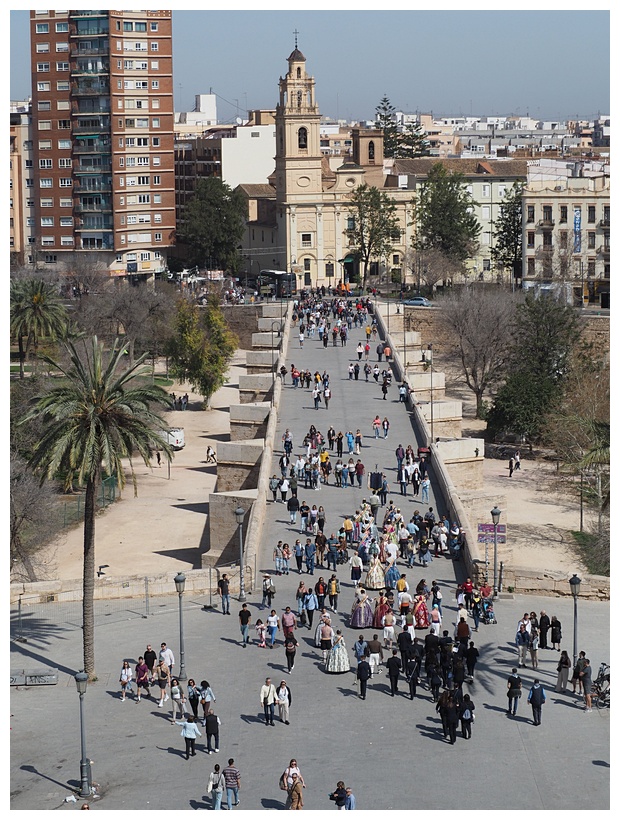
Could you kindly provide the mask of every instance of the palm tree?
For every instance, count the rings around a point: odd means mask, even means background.
[[[55,286],[40,279],[11,280],[10,293],[10,333],[18,340],[20,363],[20,378],[24,379],[24,364],[31,342],[37,355],[39,339],[46,336],[55,339],[64,336],[69,318]],[[27,342],[24,346],[24,336]]]
[[[84,355],[80,357],[73,341],[65,343],[70,361],[66,367],[47,357],[42,357],[53,369],[65,377],[62,384],[34,400],[35,406],[22,423],[39,416],[44,421],[44,431],[29,462],[30,467],[41,473],[41,482],[56,475],[60,469],[70,471],[76,480],[86,484],[84,526],[83,599],[83,637],[84,669],[91,679],[95,677],[94,650],[95,508],[96,491],[103,474],[115,477],[121,488],[126,484],[122,458],[128,458],[135,493],[137,486],[131,455],[136,452],[149,467],[154,445],[171,458],[172,450],[159,431],[165,428],[165,421],[149,408],[151,404],[171,405],[166,391],[159,386],[136,380],[150,372],[143,364],[146,354],[124,370],[124,356],[128,348],[116,340],[106,365],[102,343],[94,336],[84,342]]]

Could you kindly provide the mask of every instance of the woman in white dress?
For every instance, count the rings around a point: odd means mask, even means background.
[[[366,576],[365,588],[375,590],[383,589],[385,586],[385,573],[377,555],[375,555],[371,560],[369,569]]]
[[[350,671],[350,664],[343,636],[340,630],[337,630],[333,646],[327,657],[325,664],[325,671],[328,673],[334,673],[338,674]]]

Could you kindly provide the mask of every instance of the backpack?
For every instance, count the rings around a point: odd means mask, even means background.
[[[471,715],[471,710],[468,708],[466,708],[463,713],[462,715],[462,719],[467,720],[471,720],[472,714]]]

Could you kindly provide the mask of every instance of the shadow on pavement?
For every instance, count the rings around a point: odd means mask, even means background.
[[[262,798],[261,803],[262,807],[266,809],[272,809],[281,810],[286,808],[286,804],[287,803],[268,798]]]
[[[246,723],[250,724],[253,723],[264,723],[264,717],[255,714],[251,715],[240,714],[240,719]]]

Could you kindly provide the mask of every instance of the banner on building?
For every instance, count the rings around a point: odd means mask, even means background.
[[[577,205],[574,209],[574,253],[581,253],[581,207]]]

